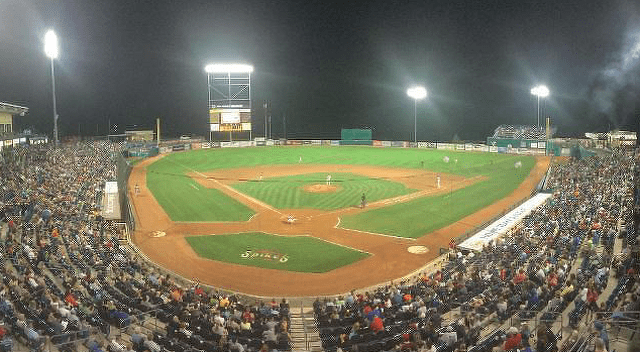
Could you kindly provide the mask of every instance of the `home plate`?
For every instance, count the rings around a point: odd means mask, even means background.
[[[423,254],[429,252],[429,250],[427,247],[419,245],[415,246],[412,246],[408,247],[407,251],[410,253],[415,254]]]

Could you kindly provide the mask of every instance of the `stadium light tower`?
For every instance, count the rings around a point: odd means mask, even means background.
[[[423,99],[427,97],[427,92],[425,88],[421,86],[415,86],[407,89],[407,95],[414,99],[414,141],[417,146],[417,101]]]
[[[210,133],[210,140],[213,140],[213,132],[229,132],[229,140],[231,141],[233,137],[232,132],[248,132],[251,140],[252,127],[251,126],[251,74],[254,69],[252,65],[233,63],[218,63],[206,65],[204,69],[207,74],[208,92],[208,102]]]
[[[56,34],[53,30],[49,30],[45,35],[45,52],[46,56],[50,58],[51,69],[52,85],[53,107],[54,131],[53,130],[54,138],[54,143],[57,145],[59,142],[57,121],[58,119],[56,103],[55,82],[54,65],[54,61],[58,56],[58,42]]]
[[[542,84],[531,89],[531,94],[536,95],[537,97],[537,126],[539,129],[540,125],[540,98],[544,98],[548,96],[550,92],[548,88]]]

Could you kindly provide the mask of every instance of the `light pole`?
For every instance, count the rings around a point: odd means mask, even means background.
[[[537,97],[537,127],[540,128],[540,97],[544,98],[548,96],[550,92],[548,88],[542,84],[531,89],[531,94],[536,95]]]
[[[53,132],[54,136],[54,142],[56,145],[59,143],[58,132],[58,128],[57,121],[58,119],[56,103],[55,82],[54,65],[54,61],[58,56],[58,42],[56,34],[53,30],[49,30],[45,35],[45,53],[50,59],[51,69],[52,85],[53,107],[54,128]]]
[[[414,141],[417,147],[417,101],[426,98],[427,92],[425,88],[421,86],[415,86],[407,89],[407,95],[414,99]]]

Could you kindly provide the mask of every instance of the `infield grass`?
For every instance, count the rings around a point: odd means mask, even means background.
[[[485,176],[484,180],[460,190],[431,197],[422,197],[409,202],[366,211],[343,217],[340,222],[342,227],[397,236],[416,238],[457,221],[487,206],[513,192],[528,175],[535,164],[535,159],[530,156],[423,149],[381,148],[354,146],[326,147],[304,146],[300,147],[277,147],[206,149],[167,155],[148,166],[147,182],[155,197],[174,220],[181,221],[236,221],[250,218],[252,211],[224,194],[211,190],[209,195],[203,196],[190,185],[196,182],[185,175],[190,172],[204,172],[216,169],[225,169],[269,165],[298,164],[301,157],[303,164],[366,165],[427,170],[458,175],[466,177]],[[242,191],[264,193],[259,197],[276,198],[281,197],[287,201],[273,200],[283,208],[294,208],[307,204],[285,187],[286,182],[273,182],[282,186],[281,191],[274,189],[253,190],[247,189]],[[344,196],[342,203],[352,205],[359,200],[360,190],[358,194],[335,192]],[[522,162],[521,169],[515,169],[513,164],[518,161]],[[367,201],[373,201],[372,194],[367,193]],[[237,186],[253,188],[251,184]],[[444,161],[445,157],[449,157],[449,162]]]
[[[253,233],[241,233],[218,235],[185,237],[185,239],[198,255],[205,258],[223,262],[263,268],[312,273],[324,273],[368,257],[368,253],[363,252],[337,245],[312,237],[303,236],[287,237],[257,232]]]
[[[325,210],[332,210],[360,205],[361,195],[365,193],[367,201],[372,202],[410,193],[418,190],[408,188],[400,183],[348,173],[332,173],[331,184],[337,187],[336,192],[326,193],[312,193],[304,190],[305,186],[326,183],[326,173],[314,173],[308,174],[268,178],[261,181],[251,181],[234,184],[234,188],[279,209],[300,209],[305,208]]]

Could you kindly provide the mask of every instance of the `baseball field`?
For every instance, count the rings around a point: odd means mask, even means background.
[[[284,147],[206,149],[165,155],[137,163],[128,182],[143,184],[141,195],[134,198],[137,220],[136,242],[150,258],[188,277],[196,276],[205,282],[247,293],[288,295],[334,293],[399,277],[419,268],[453,237],[451,231],[459,231],[502,211],[529,194],[548,166],[548,159],[528,156],[413,149],[360,147],[305,147]],[[346,277],[348,272],[356,276],[327,287],[312,286],[292,287],[307,282],[307,275],[335,276]],[[289,288],[273,286],[254,279],[263,269],[272,277],[288,277]],[[289,267],[271,255],[255,255],[248,261],[246,251],[275,254],[278,259],[285,255],[289,264],[304,263],[303,267]],[[362,269],[373,264],[383,268],[377,275]],[[227,270],[243,273],[232,278],[220,273]],[[298,244],[301,238],[322,240]],[[207,274],[203,267],[213,269],[216,275]],[[424,247],[417,251],[408,247]]]

